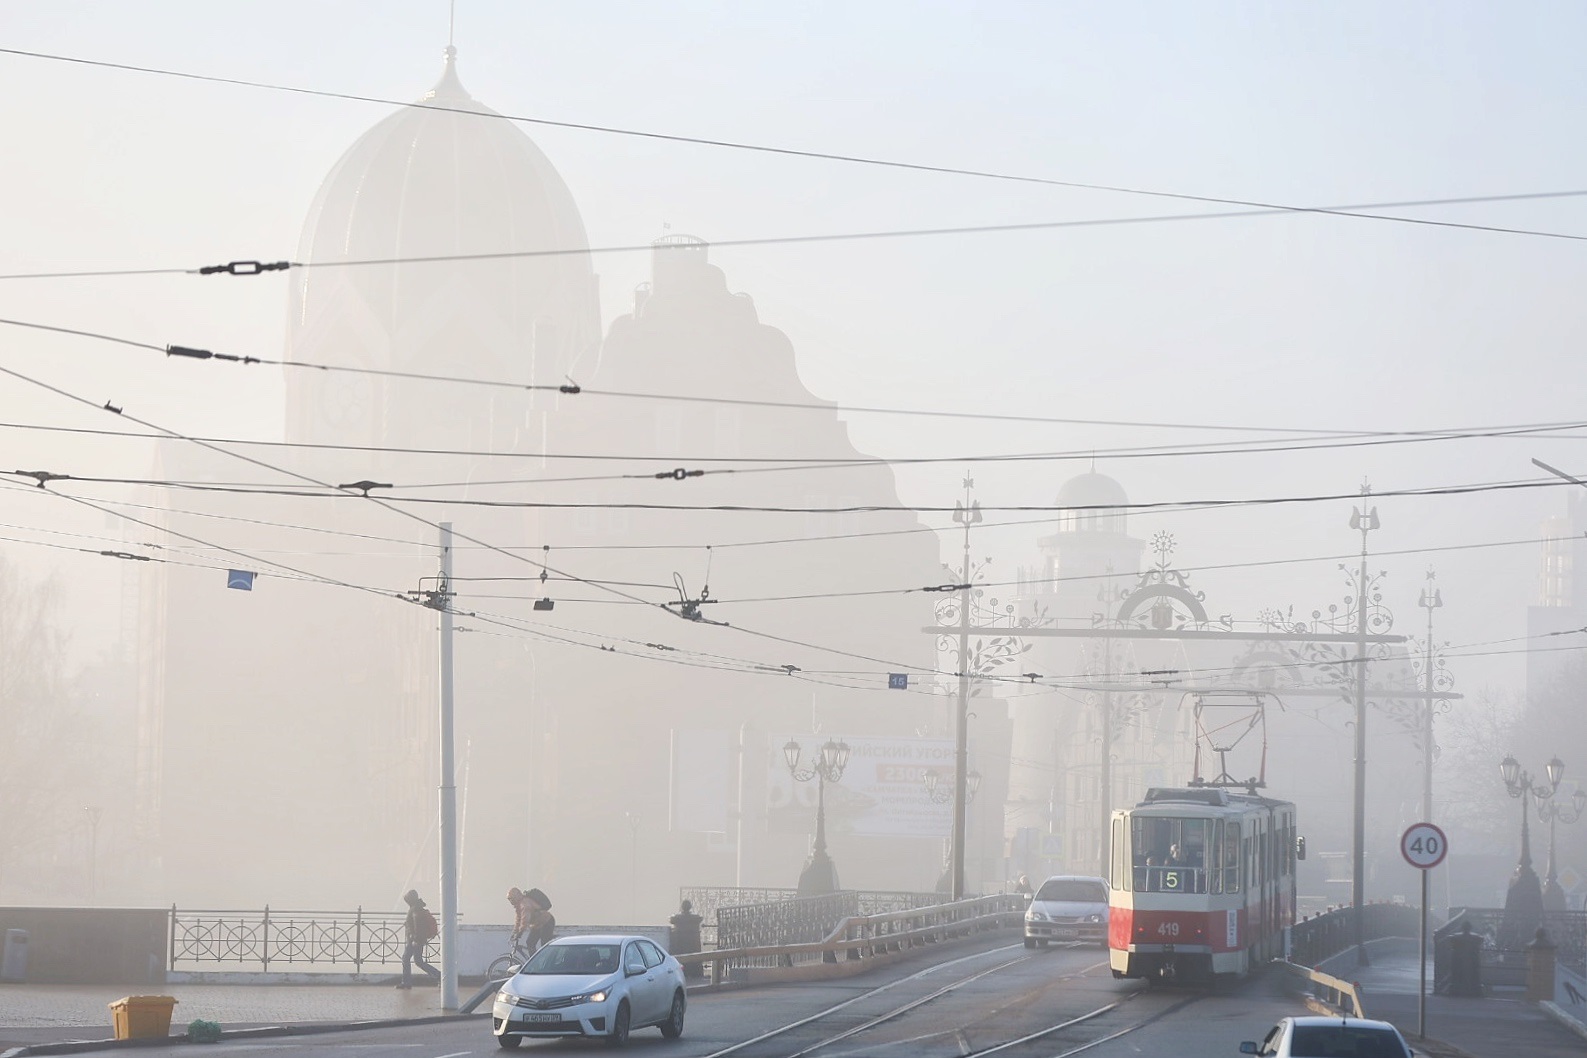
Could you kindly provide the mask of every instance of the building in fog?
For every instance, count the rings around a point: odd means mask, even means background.
[[[1542,525],[1541,563],[1535,604],[1528,608],[1528,636],[1533,639],[1587,627],[1587,577],[1581,573],[1587,569],[1587,538],[1582,531],[1587,525],[1587,504],[1576,491],[1566,493],[1566,513],[1547,518]],[[1534,651],[1527,654],[1526,685],[1527,700],[1540,702],[1573,660],[1569,653]]]
[[[167,527],[268,561],[250,592],[228,590],[217,563],[163,567],[146,584],[143,628],[149,665],[140,717],[140,808],[153,896],[186,904],[384,907],[411,885],[427,892],[436,882],[436,615],[410,601],[436,585],[435,529],[376,502],[456,527],[457,729],[462,911],[476,922],[500,919],[507,885],[540,884],[553,894],[562,921],[657,921],[675,907],[679,885],[793,885],[808,848],[812,790],[782,774],[782,741],[853,738],[878,754],[940,732],[945,711],[929,680],[888,692],[885,669],[932,669],[931,606],[920,594],[841,596],[860,588],[917,586],[938,580],[937,539],[907,510],[857,523],[838,514],[659,508],[898,506],[891,470],[855,451],[834,405],[817,401],[799,379],[793,346],[728,285],[700,240],[672,236],[656,246],[653,277],[604,339],[583,222],[570,190],[523,130],[474,101],[459,83],[452,49],[427,106],[400,109],[357,140],[331,170],[307,214],[290,299],[288,363],[373,368],[387,377],[286,368],[285,439],[304,447],[267,453],[271,460],[322,484],[368,483],[369,500],[293,478],[295,496],[185,495],[163,515]],[[879,809],[877,787],[828,789],[830,841],[845,886],[928,889],[941,865],[934,817],[913,811],[924,786],[912,772]],[[217,453],[176,443],[162,449],[162,476],[221,483],[256,475]],[[569,375],[591,390],[708,395],[816,408],[640,401],[556,392]],[[788,660],[805,642],[837,647],[817,672]],[[393,260],[530,251],[538,255],[491,260],[389,263]],[[519,382],[535,391],[399,377],[395,374]],[[846,464],[814,475],[778,465],[814,460]],[[655,475],[678,467],[711,472],[679,480]],[[682,590],[705,621],[681,619]],[[899,535],[849,540],[854,529]],[[409,503],[419,493],[451,505]],[[983,798],[1001,805],[1002,781]]]

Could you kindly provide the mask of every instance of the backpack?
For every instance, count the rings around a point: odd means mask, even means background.
[[[427,941],[436,937],[440,931],[436,916],[427,908],[422,907],[418,909],[416,925],[420,941]]]

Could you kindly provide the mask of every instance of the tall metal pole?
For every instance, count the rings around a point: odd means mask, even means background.
[[[453,561],[452,528],[450,521],[439,525],[441,577],[439,605],[441,615],[439,684],[440,688],[440,846],[442,1010],[450,1012],[458,1010],[457,935],[457,824],[453,722],[454,689],[452,591]]]
[[[1433,611],[1442,606],[1441,591],[1433,587],[1435,572],[1430,568],[1427,574],[1428,583],[1421,593],[1419,603],[1427,612],[1427,635],[1425,644],[1424,675],[1423,729],[1422,733],[1424,756],[1423,795],[1421,821],[1432,822],[1433,718],[1434,702],[1433,698],[1434,678]]]
[[[1358,966],[1369,963],[1365,946],[1364,899],[1364,842],[1366,775],[1366,706],[1367,630],[1370,587],[1368,576],[1368,533],[1379,526],[1376,508],[1364,512],[1353,509],[1351,527],[1361,531],[1362,540],[1356,604],[1357,612],[1357,648],[1355,682],[1355,737],[1352,869],[1352,916]]]
[[[973,479],[965,478],[965,502],[961,505],[957,504],[953,519],[964,526],[960,595],[960,616],[958,632],[958,689],[955,729],[955,754],[954,809],[952,843],[951,899],[957,901],[965,896],[967,808],[967,724],[970,683],[968,641],[971,624],[971,605],[970,528],[982,519],[978,502],[971,502],[970,495]]]
[[[1108,690],[1102,693],[1101,753],[1099,802],[1100,806],[1099,829],[1099,875],[1109,878],[1109,832],[1111,809],[1111,752],[1113,709],[1112,692]],[[1111,638],[1104,638],[1104,682],[1111,682]]]

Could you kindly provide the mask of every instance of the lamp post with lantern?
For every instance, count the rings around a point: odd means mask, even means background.
[[[1558,881],[1556,870],[1556,822],[1572,825],[1581,818],[1587,805],[1587,791],[1578,788],[1569,801],[1561,801],[1551,798],[1539,800],[1538,811],[1540,821],[1549,823],[1549,849],[1547,874],[1542,887],[1541,897],[1544,910],[1550,912],[1567,910],[1566,896]]]
[[[799,896],[822,895],[839,891],[836,867],[828,853],[826,844],[824,788],[827,782],[840,782],[849,758],[850,748],[845,742],[828,739],[806,767],[800,768],[801,746],[791,738],[783,747],[783,754],[791,776],[795,782],[818,781],[818,793],[815,840],[809,860],[800,875],[797,890]]]
[[[1551,800],[1563,775],[1564,765],[1556,755],[1545,766],[1546,785],[1522,769],[1514,756],[1508,755],[1499,766],[1508,795],[1521,801],[1521,844],[1519,860],[1508,885],[1497,947],[1507,950],[1519,949],[1530,937],[1541,921],[1544,908],[1540,884],[1531,860],[1529,825],[1533,798],[1540,805]]]

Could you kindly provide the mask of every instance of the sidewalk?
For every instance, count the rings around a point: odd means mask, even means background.
[[[17,1046],[78,1040],[102,1040],[112,1038],[110,1003],[132,994],[165,994],[178,1000],[172,1019],[172,1033],[179,1036],[193,1019],[217,1022],[227,1029],[306,1023],[339,1023],[441,1017],[439,988],[426,986],[401,991],[389,983],[279,985],[176,984],[138,987],[0,984],[0,1053]],[[460,985],[459,1000],[466,1002],[480,986]]]
[[[1452,1058],[1583,1058],[1587,1053],[1587,1041],[1545,1013],[1538,1004],[1526,1002],[1519,992],[1476,998],[1458,998],[1430,993],[1426,1003],[1427,1041],[1417,1039],[1420,966],[1414,942],[1408,942],[1400,949],[1374,951],[1370,967],[1339,966],[1330,972],[1359,984],[1367,1017],[1393,1022],[1418,1054]],[[1432,988],[1432,964],[1428,962],[1428,988]]]

